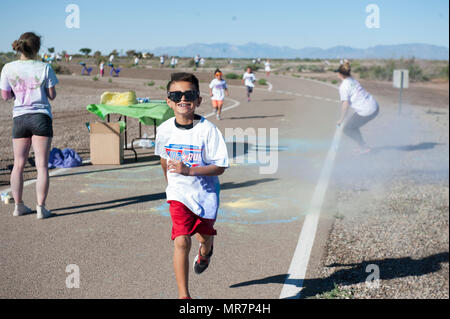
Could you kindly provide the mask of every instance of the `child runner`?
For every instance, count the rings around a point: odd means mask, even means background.
[[[269,76],[271,71],[270,62],[269,60],[266,60],[265,64],[265,68],[266,76]]]
[[[100,70],[100,74],[103,78],[104,74],[104,65],[105,65],[104,61],[101,61],[100,65],[99,66]]]
[[[218,120],[220,120],[221,111],[225,95],[229,96],[229,93],[226,81],[222,79],[222,72],[218,69],[216,69],[215,74],[215,78],[211,81],[209,86],[210,90],[210,94],[214,111]]]
[[[167,87],[168,97],[166,101],[175,113],[175,117],[164,122],[158,127],[155,144],[155,154],[161,156],[161,165],[168,184],[166,194],[173,225],[171,238],[174,242],[174,251],[173,260],[176,280],[180,299],[191,299],[188,287],[189,263],[189,253],[191,245],[191,236],[195,235],[200,244],[198,254],[194,262],[194,270],[196,274],[200,274],[208,268],[213,251],[213,236],[217,234],[213,226],[217,216],[220,186],[218,175],[222,174],[228,166],[228,158],[226,145],[221,133],[217,127],[203,117],[195,114],[195,110],[200,104],[202,100],[200,96],[198,79],[192,74],[186,73],[173,73]]]
[[[366,144],[359,129],[377,116],[379,112],[379,108],[378,104],[371,94],[370,94],[362,87],[358,81],[351,77],[351,69],[349,61],[345,61],[335,72],[338,72],[338,76],[342,81],[339,90],[342,107],[341,117],[338,123],[339,127],[344,121],[348,108],[351,107],[355,110],[355,112],[346,123],[343,131],[346,135],[359,144],[359,152],[362,154],[371,152],[371,150]]]
[[[160,67],[162,68],[164,66],[165,60],[164,56],[160,56]]]
[[[243,76],[242,81],[242,83],[246,86],[247,90],[247,94],[248,102],[252,101],[251,100],[250,96],[253,91],[254,85],[255,80],[256,82],[256,78],[253,72],[251,67],[247,67],[247,69]]]
[[[32,211],[24,203],[22,199],[23,187],[23,171],[28,158],[30,147],[33,146],[37,173],[36,191],[37,199],[36,211],[38,219],[49,217],[52,213],[44,207],[49,187],[48,164],[51,142],[53,136],[51,108],[48,99],[53,100],[56,96],[55,86],[58,82],[55,73],[49,64],[34,60],[40,48],[40,37],[33,33],[28,32],[21,35],[19,39],[12,43],[12,49],[21,54],[20,59],[4,65],[0,78],[1,95],[4,100],[14,98],[13,119],[13,128],[12,132],[13,138],[14,165],[11,175],[11,189],[16,205],[12,216],[19,216]]]

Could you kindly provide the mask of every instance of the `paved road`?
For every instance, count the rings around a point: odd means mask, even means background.
[[[141,154],[140,161],[134,164],[128,152],[126,164],[119,166],[85,166],[63,172],[52,177],[48,205],[56,216],[39,222],[34,214],[17,218],[12,217],[12,205],[0,205],[0,298],[176,298],[177,294],[172,263],[173,244],[170,238],[171,223],[165,198],[165,183],[158,159],[148,150]],[[250,157],[241,163],[242,154],[237,154],[232,165],[222,177],[221,208],[216,226],[218,233],[215,243],[215,254],[209,270],[200,276],[190,273],[190,290],[194,298],[278,298],[280,294],[317,181],[332,139],[339,110],[336,90],[323,84],[304,80],[271,77],[272,91],[261,89],[255,90],[251,104],[247,102],[244,87],[230,86],[231,98],[224,107],[235,106],[224,112],[222,122],[209,117],[224,133],[226,128],[266,128],[269,139],[269,128],[278,128],[278,170],[273,174],[261,174],[262,162],[253,163]],[[80,289],[66,289],[66,266],[74,263],[80,268]],[[25,187],[25,203],[35,204],[34,183]],[[212,111],[206,98],[198,113],[206,115]],[[196,254],[197,244],[193,241],[191,261]],[[320,255],[320,250],[313,251],[313,255]],[[207,93],[207,87],[202,85],[202,91]],[[249,153],[255,149],[249,144]]]

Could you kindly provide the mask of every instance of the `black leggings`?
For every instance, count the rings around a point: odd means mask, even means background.
[[[361,135],[360,128],[373,119],[377,116],[379,112],[379,107],[375,112],[368,116],[361,116],[356,113],[354,113],[350,119],[347,122],[343,130],[344,133],[349,137],[355,141],[359,146],[364,147],[366,144],[364,140]]]

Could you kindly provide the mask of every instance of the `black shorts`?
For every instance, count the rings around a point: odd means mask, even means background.
[[[13,127],[12,132],[13,138],[28,138],[34,135],[40,136],[53,137],[52,119],[46,114],[40,113],[34,113],[32,114],[26,114],[13,118]]]
[[[247,86],[247,91],[248,93],[252,93],[253,91],[253,87],[249,86]]]

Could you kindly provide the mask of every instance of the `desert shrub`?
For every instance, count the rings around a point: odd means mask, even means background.
[[[440,70],[438,74],[439,74],[439,76],[448,80],[449,78],[449,66],[448,64]]]
[[[95,63],[96,65],[100,65],[100,64],[102,61],[105,62],[108,60],[106,58],[101,56],[97,56],[96,58],[95,56]]]
[[[362,79],[378,80],[387,81],[392,81],[393,77],[393,71],[396,69],[407,69],[409,72],[409,80],[412,82],[425,81],[429,81],[429,76],[425,74],[420,65],[416,62],[414,58],[409,59],[391,60],[384,60],[381,65],[363,66],[360,65],[356,67],[352,68],[354,73],[358,73]]]
[[[245,66],[245,70],[250,67],[254,73],[255,72],[258,71],[260,68],[261,67],[257,64],[249,64]]]
[[[308,65],[307,68],[310,72],[317,73],[321,73],[325,72],[325,70],[323,66],[319,65]]]
[[[226,79],[240,79],[241,77],[241,76],[235,73],[227,73],[225,76]]]
[[[57,63],[53,62],[51,65],[53,69],[56,74],[70,74],[72,73],[68,68]]]
[[[259,85],[267,85],[267,83],[266,79],[259,79],[258,82]]]
[[[97,81],[100,79],[96,76],[94,76],[93,79],[93,81]]]
[[[149,81],[151,82],[147,82],[147,86],[154,86],[155,84],[155,82],[153,81]]]
[[[306,70],[306,66],[304,65],[299,65],[297,69],[298,72],[304,72],[302,71]]]

